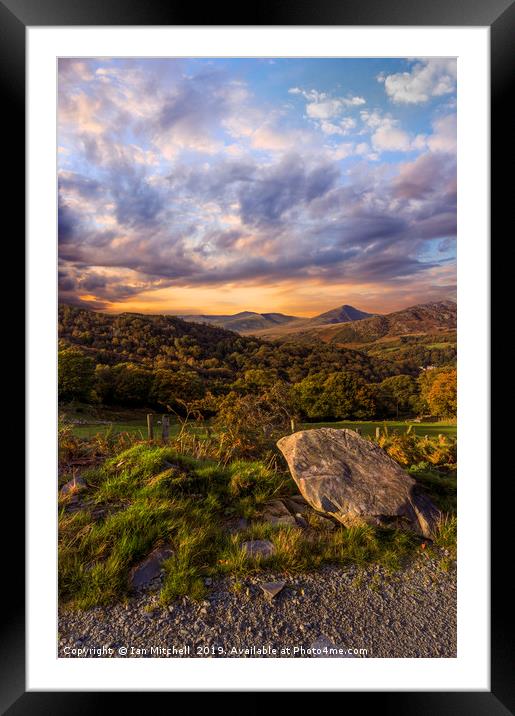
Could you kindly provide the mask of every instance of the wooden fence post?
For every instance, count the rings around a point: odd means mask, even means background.
[[[381,429],[380,427],[376,427],[375,432],[375,436],[377,441],[380,437]]]
[[[154,436],[153,425],[153,414],[147,414],[147,422],[148,440],[153,440]]]
[[[355,432],[359,435],[361,435],[361,428],[357,427],[356,426]]]
[[[296,425],[295,418],[291,418],[290,423],[291,427],[291,431],[292,435],[294,433],[296,429]]]
[[[166,415],[162,417],[162,441],[166,443],[167,441],[168,443],[169,435],[169,416]]]

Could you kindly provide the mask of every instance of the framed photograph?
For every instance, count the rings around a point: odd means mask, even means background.
[[[8,201],[27,217],[27,363],[26,592],[14,596],[2,670],[3,709],[8,713],[69,713],[77,700],[90,711],[105,691],[344,691],[396,713],[508,713],[514,702],[509,670],[512,648],[501,600],[502,578],[490,555],[503,556],[504,499],[499,499],[491,540],[489,333],[490,214],[508,205],[505,185],[490,196],[490,131],[508,137],[507,91],[514,6],[505,1],[478,8],[475,3],[365,3],[295,9],[275,7],[235,24],[223,11],[192,25],[190,13],[155,5],[4,1],[0,4],[3,87],[10,118],[10,166],[20,166],[21,146],[26,145],[26,204],[17,182]],[[497,171],[507,153],[492,154]],[[20,549],[9,572],[19,568]]]

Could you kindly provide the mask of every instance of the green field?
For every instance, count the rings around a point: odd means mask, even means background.
[[[457,427],[456,423],[444,422],[424,422],[418,423],[402,421],[368,421],[364,422],[354,421],[341,421],[337,422],[306,423],[301,426],[302,429],[318,428],[325,427],[359,429],[362,435],[367,436],[374,436],[377,427],[383,428],[385,425],[390,433],[396,432],[401,433],[406,432],[407,428],[411,425],[411,432],[420,436],[435,436],[442,434],[451,437],[455,437],[457,433]]]
[[[73,434],[78,437],[85,438],[90,438],[97,434],[105,434],[109,429],[114,433],[120,433],[124,432],[140,434],[142,439],[147,437],[147,425],[146,420],[140,419],[130,421],[112,422],[108,424],[89,423],[73,426]],[[177,436],[181,428],[180,424],[176,421],[170,421],[169,437],[173,438]],[[161,436],[161,426],[159,416],[154,416],[154,437],[158,440]],[[200,436],[207,434],[203,426],[192,426],[193,431]]]
[[[433,436],[440,434],[452,437],[456,436],[458,425],[447,422],[437,422],[417,423],[402,421],[369,421],[365,422],[353,421],[342,421],[338,422],[304,423],[299,426],[299,429],[311,429],[325,427],[359,429],[363,436],[374,436],[377,427],[387,427],[390,433],[396,431],[403,434],[411,424],[411,432],[420,436],[428,435]],[[142,439],[146,437],[147,433],[146,419],[139,417],[133,420],[112,421],[107,424],[91,422],[73,426],[73,432],[77,437],[89,438],[97,434],[102,434],[111,429],[116,433],[125,432],[141,434]],[[170,438],[176,437],[180,429],[180,424],[175,420],[170,420]],[[155,415],[154,420],[154,434],[157,439],[161,436],[161,427],[159,423],[159,416]],[[200,426],[196,429],[200,437],[205,431],[205,427]]]

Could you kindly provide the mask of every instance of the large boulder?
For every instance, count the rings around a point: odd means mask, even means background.
[[[321,428],[297,432],[280,439],[277,444],[286,459],[292,475],[305,499],[318,511],[330,514],[346,526],[366,524],[404,528],[430,538],[440,514],[429,498],[421,493],[414,479],[408,474],[376,444],[359,436],[356,432],[346,429]]]

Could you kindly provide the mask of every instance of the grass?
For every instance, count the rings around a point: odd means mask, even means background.
[[[333,422],[305,423],[301,425],[301,429],[308,429],[325,427],[342,428],[348,428],[354,430],[359,429],[362,435],[373,437],[377,427],[382,428],[387,427],[390,432],[398,431],[400,433],[404,433],[411,425],[411,433],[420,436],[428,435],[430,437],[442,434],[449,437],[455,437],[457,433],[457,424],[449,422],[425,422],[417,423],[406,421],[340,421]]]
[[[64,416],[69,420],[78,421],[72,425],[72,432],[75,437],[89,439],[109,432],[113,434],[128,433],[142,439],[147,437],[146,411],[131,409],[102,408],[94,409],[90,406],[80,405],[74,408],[67,407],[64,412]],[[427,435],[434,436],[441,434],[451,437],[457,436],[457,424],[449,421],[417,423],[399,420],[397,421],[348,421],[305,423],[299,425],[300,429],[307,429],[325,427],[359,429],[364,436],[375,436],[375,428],[387,426],[390,432],[394,431],[405,432],[410,425],[414,434],[421,436]],[[189,424],[189,429],[200,438],[206,438],[209,422],[205,421],[202,425]],[[170,418],[170,439],[176,438],[181,428],[181,424],[174,418]],[[156,414],[154,420],[154,433],[156,440],[161,437],[160,417]]]
[[[260,462],[234,463],[225,470],[208,461],[198,461],[178,453],[172,448],[146,443],[139,443],[107,460],[104,464],[83,473],[89,487],[87,500],[79,511],[71,513],[64,509],[69,498],[62,498],[59,520],[60,545],[59,560],[59,586],[62,600],[80,608],[111,602],[127,593],[130,568],[158,545],[169,542],[175,552],[166,565],[166,578],[161,597],[165,603],[176,597],[187,595],[200,599],[204,590],[202,577],[211,572],[228,539],[221,526],[228,513],[250,517],[255,516],[260,504],[275,494],[283,485],[284,477],[268,469]],[[98,509],[106,511],[99,519]]]
[[[164,446],[157,443],[135,442],[82,473],[89,487],[81,496],[80,509],[74,512],[65,509],[71,496],[60,498],[59,531],[59,589],[61,605],[82,609],[123,599],[128,594],[130,570],[156,546],[171,545],[174,554],[163,564],[165,572],[160,598],[163,604],[186,595],[194,599],[202,599],[206,592],[205,577],[231,573],[239,578],[266,568],[289,572],[312,570],[325,563],[364,565],[374,561],[394,571],[415,551],[421,540],[404,532],[364,527],[302,530],[258,521],[263,502],[275,497],[298,493],[296,486],[287,472],[269,467],[260,460],[237,460],[224,467],[211,460],[193,458],[180,452],[176,443]],[[439,472],[435,467],[424,463],[410,469],[443,509],[451,515],[455,510],[455,474]],[[268,539],[275,545],[275,553],[267,559],[248,556],[241,545],[248,539]],[[436,543],[448,550],[450,560],[455,539],[455,521],[451,517],[439,527]],[[248,528],[233,535],[223,527],[228,519],[242,517],[253,520]]]
[[[456,469],[445,471],[439,470],[426,463],[421,463],[418,465],[410,467],[408,471],[426,490],[430,494],[432,499],[437,507],[444,513],[455,514],[457,507],[456,501],[457,483]]]
[[[386,425],[390,431],[397,430],[404,433],[411,424],[413,433],[420,436],[426,435],[433,436],[440,434],[451,436],[457,436],[457,425],[447,422],[426,422],[416,423],[405,421],[339,421],[335,422],[304,423],[300,425],[300,429],[308,429],[324,427],[359,429],[362,435],[374,437],[377,426],[382,428]],[[137,435],[141,440],[147,436],[147,428],[146,419],[137,418],[133,420],[115,421],[105,424],[89,423],[74,425],[72,430],[75,436],[88,439],[98,434],[104,434],[111,430],[114,434],[125,432]],[[179,433],[181,426],[177,421],[170,420],[170,438],[175,438]],[[190,427],[201,439],[207,435],[207,426]],[[156,438],[161,438],[161,428],[159,424],[154,424],[154,433]]]
[[[140,439],[145,439],[147,436],[147,424],[146,419],[138,418],[133,420],[113,421],[102,423],[94,422],[90,423],[78,424],[73,425],[73,434],[77,437],[89,439],[94,437],[99,434],[101,435],[111,431],[114,434],[127,433],[136,435]],[[182,426],[176,421],[170,419],[169,435],[171,439],[177,438]],[[207,436],[206,428],[202,426],[189,426],[189,430],[201,437]],[[157,417],[154,421],[154,435],[155,439],[161,439],[161,425]]]

